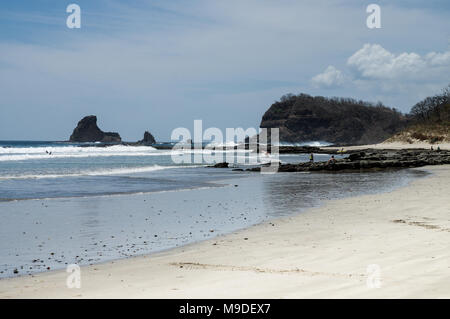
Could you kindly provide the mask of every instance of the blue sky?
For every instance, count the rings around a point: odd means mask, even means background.
[[[59,1],[0,1],[0,139],[66,140],[79,119],[88,113],[97,115],[101,129],[118,131],[124,139],[132,141],[141,138],[145,130],[151,131],[158,140],[168,140],[173,129],[177,127],[192,128],[194,119],[202,119],[205,127],[257,127],[265,110],[284,93],[304,93],[329,96],[347,96],[386,104],[407,112],[413,104],[425,96],[436,93],[450,82],[450,1],[363,1],[319,0],[315,1],[283,0],[279,1],[253,0],[134,1],[104,0]],[[75,2],[81,7],[82,29],[67,29],[66,24],[66,6]],[[375,2],[381,6],[381,29],[368,29],[366,25],[366,6]]]

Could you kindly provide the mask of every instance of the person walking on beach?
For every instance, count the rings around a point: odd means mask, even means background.
[[[312,152],[310,155],[309,161],[310,159],[310,163],[313,163],[314,161],[314,156]]]

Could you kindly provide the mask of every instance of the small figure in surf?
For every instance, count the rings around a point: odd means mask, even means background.
[[[313,163],[314,161],[314,157],[313,153],[311,153],[309,159],[310,163]]]

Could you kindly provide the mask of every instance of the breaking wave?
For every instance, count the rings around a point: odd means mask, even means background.
[[[53,178],[73,177],[84,176],[95,176],[116,175],[129,174],[150,172],[155,171],[167,169],[180,168],[180,166],[167,166],[154,165],[150,166],[128,168],[113,168],[109,169],[89,170],[83,170],[76,172],[65,173],[47,174],[38,174],[10,175],[0,176],[0,180],[17,179],[30,179]],[[194,165],[189,167],[195,167]]]

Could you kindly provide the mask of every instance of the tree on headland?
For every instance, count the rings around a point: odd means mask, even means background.
[[[433,144],[448,141],[450,141],[450,84],[440,92],[442,93],[427,97],[415,104],[410,111],[411,124],[403,131],[388,140],[393,142],[398,141],[412,143],[417,140],[421,141],[425,141]]]
[[[368,144],[380,142],[404,128],[408,121],[407,117],[395,109],[387,107],[381,102],[373,103],[346,97],[335,97],[313,96],[303,93],[297,95],[290,93],[284,95],[269,108],[263,116],[260,127],[265,128],[279,127],[280,140],[286,142],[325,141],[332,143],[351,144]]]
[[[447,87],[442,90],[442,93],[434,95],[435,96],[428,97],[417,103],[413,106],[410,112],[414,119],[418,123],[425,123],[429,122],[431,123],[448,124],[450,121],[450,83]]]

